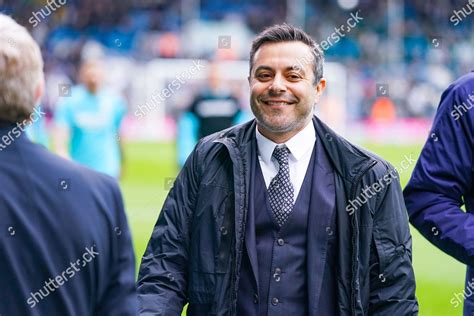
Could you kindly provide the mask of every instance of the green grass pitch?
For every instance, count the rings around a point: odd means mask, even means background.
[[[127,143],[125,150],[126,165],[121,183],[128,217],[132,232],[136,257],[137,269],[167,193],[167,185],[177,174],[175,147],[173,143]],[[420,303],[420,316],[431,316],[462,315],[462,304],[456,307],[449,302],[454,298],[454,294],[462,292],[464,283],[465,266],[445,254],[433,246],[420,235],[412,226],[411,231],[413,238],[413,257],[417,286],[417,296]],[[405,156],[410,154],[416,159],[420,152],[422,146],[397,146],[364,144],[366,147],[392,163],[395,167],[399,167]],[[414,166],[412,165],[406,170],[401,173],[402,188],[407,182]]]

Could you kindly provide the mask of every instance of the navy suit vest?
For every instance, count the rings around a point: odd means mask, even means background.
[[[266,185],[257,159],[252,165],[253,180],[250,190],[250,201],[253,201],[252,210],[249,216],[254,216],[254,226],[256,241],[255,245],[257,254],[258,270],[258,291],[254,297],[254,301],[258,303],[258,315],[287,315],[291,313],[298,315],[307,315],[306,254],[308,215],[310,204],[311,187],[314,164],[314,150],[301,188],[288,221],[280,228],[277,223],[268,201]]]
[[[308,168],[301,189],[287,223],[279,229],[267,198],[267,190],[258,160],[256,143],[254,140],[253,149],[255,153],[250,164],[249,205],[239,284],[237,303],[237,315],[253,316],[274,315],[336,315],[337,297],[335,289],[337,278],[335,269],[336,247],[336,230],[334,176],[334,171],[320,142],[316,141]]]

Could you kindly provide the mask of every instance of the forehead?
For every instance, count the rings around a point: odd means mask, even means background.
[[[314,58],[308,45],[298,41],[288,41],[290,42],[267,43],[263,44],[256,52],[254,58],[254,64],[253,68],[256,69],[257,67],[265,65],[275,69],[283,69],[289,67],[301,67],[306,71],[310,72],[313,66]]]

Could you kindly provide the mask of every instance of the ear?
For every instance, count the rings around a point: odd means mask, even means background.
[[[318,97],[322,94],[326,87],[326,80],[325,78],[321,78],[319,82],[315,87],[316,94]]]
[[[45,82],[44,79],[41,79],[40,83],[37,86],[35,90],[35,104],[38,104],[44,93],[45,86]]]

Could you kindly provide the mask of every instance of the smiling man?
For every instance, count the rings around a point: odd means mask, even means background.
[[[256,118],[249,122],[206,137],[199,142],[180,173],[164,204],[141,264],[138,282],[141,315],[179,315],[184,305],[189,302],[188,315],[359,315],[417,315],[418,309],[415,293],[415,281],[411,261],[411,241],[406,212],[397,175],[390,164],[344,140],[314,116],[314,109],[326,85],[323,75],[323,55],[314,41],[303,30],[284,24],[267,28],[253,41],[250,57],[251,108]],[[375,196],[354,203],[366,187],[378,185]]]

